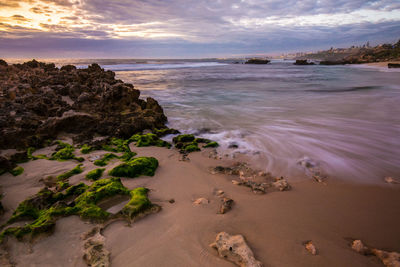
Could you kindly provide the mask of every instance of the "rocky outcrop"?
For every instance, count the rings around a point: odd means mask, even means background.
[[[11,148],[25,148],[30,146],[39,147],[48,139],[55,139],[60,132],[76,134],[74,141],[79,143],[92,139],[94,135],[122,137],[126,138],[145,129],[163,128],[167,120],[160,105],[152,97],[145,100],[139,99],[140,91],[135,89],[132,85],[115,79],[115,73],[111,71],[106,71],[97,64],[93,64],[84,69],[78,69],[71,64],[57,69],[54,64],[45,64],[34,60],[23,64],[9,65],[3,62],[0,66],[0,128],[1,132],[0,149]]]
[[[313,62],[308,62],[308,60],[296,60],[296,62],[292,64],[297,65],[315,65],[315,63]]]
[[[381,250],[374,248],[369,248],[363,244],[364,243],[360,240],[354,240],[351,245],[351,248],[355,251],[363,255],[374,255],[381,260],[383,264],[387,267],[400,267],[400,253],[396,252],[389,252]]]
[[[273,177],[270,173],[266,173],[262,171],[258,171],[253,169],[245,163],[238,162],[229,167],[217,166],[210,170],[212,174],[223,174],[235,176],[239,179],[232,180],[232,184],[245,186],[251,188],[252,192],[258,194],[264,194],[268,191],[285,191],[290,189],[290,186],[286,179],[282,177]]]
[[[270,60],[267,59],[253,58],[248,60],[244,63],[247,64],[266,64],[270,63]]]
[[[234,263],[239,266],[244,267],[261,267],[263,266],[261,262],[255,259],[253,252],[247,244],[243,236],[241,235],[231,235],[225,232],[221,232],[217,234],[215,243],[212,243],[210,246],[214,248],[218,251],[219,256],[224,258]]]
[[[84,241],[83,250],[84,250],[83,254],[83,258],[88,266],[97,267],[106,267],[110,266],[110,253],[105,247],[105,237],[100,233],[101,231],[100,227],[95,227],[90,231],[81,237]]]

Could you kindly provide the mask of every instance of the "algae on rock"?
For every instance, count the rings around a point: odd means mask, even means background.
[[[99,168],[88,172],[85,177],[88,181],[89,180],[95,181],[102,177],[104,170],[105,172],[105,168]]]
[[[119,177],[127,177],[132,178],[137,177],[141,175],[154,176],[156,170],[158,166],[158,160],[152,157],[137,157],[139,158],[134,158],[131,160],[121,164],[112,169],[109,173],[109,175]]]

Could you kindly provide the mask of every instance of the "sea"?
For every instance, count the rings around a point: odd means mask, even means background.
[[[310,174],[304,170],[304,165],[299,164],[305,160],[320,169],[326,178],[366,183],[381,183],[386,176],[400,178],[400,70],[362,65],[326,66],[295,66],[292,60],[273,60],[267,65],[256,65],[242,64],[243,60],[204,59],[198,60],[131,60],[127,59],[91,60],[71,60],[58,60],[56,65],[71,64],[83,67],[93,62],[99,63],[104,69],[115,71],[117,78],[132,84],[141,91],[141,98],[153,97],[161,104],[168,118],[168,126],[179,130],[183,133],[191,133],[217,141],[220,145],[218,152],[224,157],[234,158],[244,155],[253,158],[256,166],[277,176],[283,176],[294,179],[309,179]]]

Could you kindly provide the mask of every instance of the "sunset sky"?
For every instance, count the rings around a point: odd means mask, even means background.
[[[178,58],[223,57],[298,51],[307,51],[342,46],[359,45],[369,41],[373,44],[385,42],[394,42],[400,39],[400,1],[396,0],[371,1],[365,0],[320,0],[316,1],[270,0],[153,0],[146,1],[130,0],[0,0],[0,57],[5,58],[63,58],[67,57],[96,58]]]

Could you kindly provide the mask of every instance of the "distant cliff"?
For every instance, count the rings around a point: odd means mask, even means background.
[[[314,53],[303,55],[296,58],[297,59],[304,59],[326,61],[343,62],[343,64],[356,64],[376,62],[395,61],[400,60],[400,39],[397,43],[393,44],[382,44],[374,47],[370,47],[368,45],[361,47],[341,48],[331,49]]]

